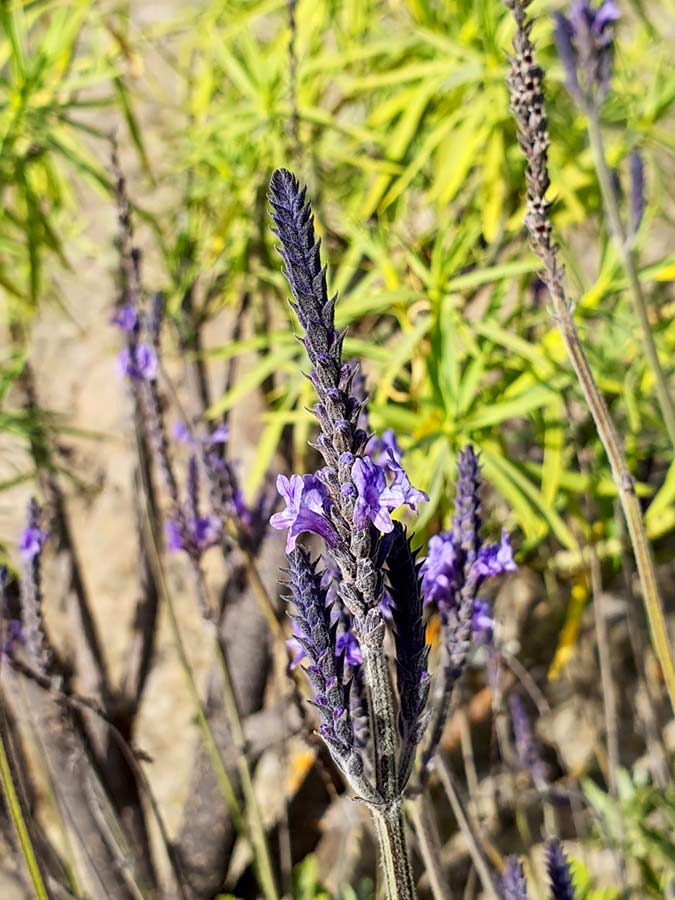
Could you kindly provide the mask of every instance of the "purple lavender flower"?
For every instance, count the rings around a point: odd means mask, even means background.
[[[277,490],[286,503],[286,509],[273,515],[270,520],[272,527],[279,530],[288,529],[286,547],[286,552],[290,553],[295,547],[297,537],[304,532],[313,533],[323,538],[328,545],[334,547],[337,541],[337,532],[327,517],[329,506],[328,492],[322,482],[315,476],[307,474],[302,476],[292,475],[290,479],[280,474],[277,479]]]
[[[568,16],[557,12],[554,35],[559,54],[565,70],[567,85],[570,92],[581,105],[591,107],[602,102],[609,88],[613,51],[614,25],[620,16],[616,3],[611,0],[605,0],[596,8],[585,0],[577,0],[571,5]]]
[[[127,377],[136,381],[151,381],[156,378],[158,369],[158,361],[154,350],[146,344],[138,343],[133,346],[124,348],[118,356],[118,369],[122,377]]]
[[[382,533],[389,533],[394,528],[390,513],[401,505],[409,505],[414,511],[418,503],[428,500],[428,496],[423,492],[413,488],[405,472],[395,461],[389,450],[389,465],[387,470],[368,458],[356,457],[352,467],[352,478],[357,494],[354,507],[354,524],[359,529],[366,529],[371,521]],[[394,477],[387,482],[387,471],[394,473]]]
[[[355,747],[353,727],[349,711],[349,688],[343,682],[343,655],[337,651],[336,626],[331,621],[330,609],[315,566],[304,549],[296,548],[288,554],[291,600],[294,606],[294,612],[292,616],[294,637],[297,644],[304,652],[309,664],[306,670],[315,694],[314,704],[318,710],[321,720],[320,732],[337,764],[345,774],[357,775],[363,771],[363,764]]]
[[[166,522],[165,529],[167,540],[167,549],[171,552],[177,552],[182,550],[193,549],[200,554],[204,552],[211,547],[219,544],[221,539],[221,523],[215,516],[201,516],[188,519],[185,525],[188,537],[188,547],[183,536],[183,526],[177,520],[171,519]]]
[[[400,465],[403,457],[403,452],[399,446],[393,429],[386,429],[380,437],[373,435],[368,442],[365,449],[365,455],[371,458],[373,462],[381,466],[386,466],[391,456],[396,464]]]
[[[513,559],[513,554],[509,536],[503,529],[499,543],[480,546],[477,557],[471,568],[471,573],[481,579],[498,576],[505,573],[516,571],[517,567]]]
[[[527,888],[524,874],[522,866],[518,860],[514,857],[507,858],[507,867],[502,879],[503,900],[528,900]]]
[[[18,549],[24,561],[28,563],[39,556],[48,537],[48,533],[36,525],[30,525],[21,531],[18,545]]]
[[[575,900],[575,891],[573,885],[568,861],[560,843],[556,839],[548,842],[546,854],[547,870],[551,884],[552,900]]]
[[[508,534],[503,530],[499,543],[482,544],[480,536],[480,521],[478,493],[480,488],[478,462],[472,447],[468,446],[460,456],[455,515],[452,528],[431,538],[428,547],[428,554],[422,566],[422,588],[426,604],[433,603],[443,615],[457,607],[460,593],[465,586],[470,587],[473,592],[473,599],[485,579],[517,570]]]
[[[127,334],[134,334],[138,333],[140,326],[139,320],[136,312],[133,306],[129,304],[123,304],[116,312],[110,323],[115,325]]]

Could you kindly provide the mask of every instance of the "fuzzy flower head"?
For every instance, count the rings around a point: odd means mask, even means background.
[[[565,70],[568,90],[582,106],[600,105],[609,90],[613,52],[614,26],[620,16],[619,10],[614,0],[603,0],[597,8],[585,0],[577,0],[571,5],[568,16],[557,12],[554,36],[559,54]]]
[[[326,488],[316,476],[307,474],[302,476],[293,474],[290,479],[280,474],[277,479],[277,491],[286,503],[286,509],[271,516],[270,523],[274,529],[287,530],[286,552],[290,553],[295,547],[297,537],[304,532],[315,534],[323,538],[329,547],[334,547],[337,542],[337,532],[327,516],[329,509],[329,500]]]
[[[184,525],[176,519],[171,519],[166,522],[165,528],[168,552],[174,552],[191,549],[199,554],[220,543],[221,535],[221,524],[219,519],[213,516],[195,516],[188,519]]]
[[[152,381],[156,379],[158,370],[158,362],[155,352],[148,344],[138,343],[132,346],[124,348],[118,356],[118,369],[121,376],[136,381]]]

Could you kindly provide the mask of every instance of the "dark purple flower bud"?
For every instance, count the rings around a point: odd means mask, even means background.
[[[124,332],[130,334],[138,333],[139,329],[139,320],[136,312],[132,305],[126,304],[118,308],[110,323],[114,324]]]
[[[138,381],[151,381],[156,378],[158,369],[157,357],[153,349],[144,343],[138,343],[133,346],[125,348],[121,351],[118,357],[118,368],[121,376]]]
[[[286,550],[289,554],[295,547],[297,537],[304,532],[313,533],[323,538],[328,546],[335,547],[337,543],[337,532],[326,516],[329,508],[329,500],[326,488],[314,475],[292,475],[290,479],[280,474],[277,479],[277,490],[286,503],[286,509],[273,515],[270,520],[272,527],[279,530],[288,529]]]
[[[522,866],[518,860],[514,857],[507,858],[507,865],[505,873],[502,879],[503,900],[528,900],[527,888],[524,874]]]
[[[631,152],[629,161],[630,171],[630,202],[629,221],[630,233],[633,237],[639,229],[644,213],[646,204],[645,197],[645,185],[643,160],[639,151],[635,149]]]
[[[427,718],[424,714],[430,687],[430,681],[427,669],[429,648],[426,644],[426,637],[420,579],[420,564],[417,560],[417,551],[413,551],[405,529],[399,522],[394,527],[394,538],[387,559],[387,584],[393,602],[390,607],[393,621],[396,652],[396,669],[399,698],[399,713],[398,724],[401,740],[399,764],[399,789],[403,791],[412,769],[416,749],[424,733]]]
[[[552,900],[576,900],[568,860],[558,840],[553,840],[548,843],[546,854],[547,870],[551,884]]]

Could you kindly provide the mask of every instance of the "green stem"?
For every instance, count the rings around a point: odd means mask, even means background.
[[[386,807],[378,809],[373,808],[385,876],[387,900],[416,900],[415,883],[406,845],[404,819],[400,799]]]
[[[42,875],[17,793],[15,787],[2,731],[0,729],[0,779],[10,815],[15,828],[22,854],[27,866],[36,897],[40,900],[50,900]]]
[[[627,276],[634,309],[641,327],[644,351],[654,378],[658,402],[671,443],[675,448],[675,404],[671,395],[666,377],[660,363],[656,346],[649,321],[646,301],[639,278],[634,252],[628,241],[622,222],[617,194],[605,156],[598,110],[591,108],[588,111],[588,133],[610,233],[614,241]]]

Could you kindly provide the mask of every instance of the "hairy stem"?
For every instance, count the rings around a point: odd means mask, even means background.
[[[634,251],[628,241],[621,219],[617,194],[605,156],[598,110],[591,108],[588,112],[588,133],[610,232],[619,254],[628,279],[630,293],[642,333],[643,348],[654,378],[658,403],[671,443],[675,448],[675,407],[660,360],[648,318],[647,304],[639,278]]]
[[[399,799],[386,807],[373,810],[377,830],[385,876],[387,900],[416,900],[415,883],[406,845],[404,819],[401,803]]]

